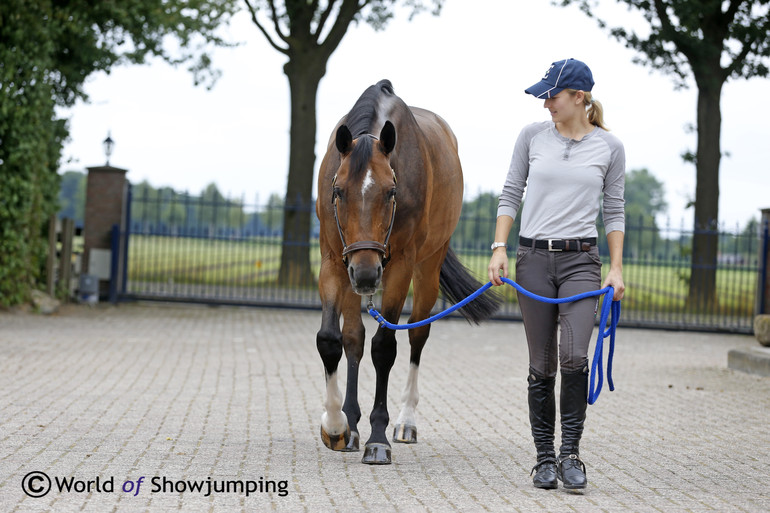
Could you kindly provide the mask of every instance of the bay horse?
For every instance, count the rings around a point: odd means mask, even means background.
[[[463,179],[455,134],[441,117],[427,110],[408,106],[398,97],[387,79],[367,88],[346,116],[340,120],[331,136],[319,170],[316,210],[320,223],[320,249],[322,257],[319,279],[319,291],[322,303],[322,323],[317,335],[317,347],[325,368],[326,396],[321,423],[321,439],[330,450],[359,451],[358,423],[362,414],[358,402],[358,372],[364,349],[365,328],[362,319],[362,296],[371,296],[382,288],[381,314],[391,323],[398,323],[410,286],[413,282],[413,305],[410,322],[428,318],[440,291],[454,304],[481,287],[448,246],[462,209]],[[387,395],[389,373],[396,358],[396,332],[380,326],[371,341],[371,355],[376,374],[375,403],[370,414],[371,435],[364,447],[363,464],[390,464],[392,450],[385,433],[389,422]],[[415,409],[418,401],[418,372],[421,353],[430,333],[430,325],[409,329],[410,368],[402,399],[404,404],[395,424],[394,442],[416,443]],[[460,310],[467,319],[477,323],[493,314],[500,302],[490,295],[480,297]],[[347,387],[343,405],[337,377],[343,347],[347,358]]]

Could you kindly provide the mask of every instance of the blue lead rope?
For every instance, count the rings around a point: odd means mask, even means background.
[[[607,364],[607,380],[610,391],[614,391],[614,384],[612,378],[612,362],[614,354],[616,328],[620,317],[620,301],[613,301],[614,291],[613,287],[609,286],[599,290],[587,292],[564,298],[547,298],[528,291],[512,280],[502,277],[502,281],[510,285],[523,294],[528,297],[542,302],[554,304],[573,302],[585,298],[604,295],[599,325],[599,329],[590,376],[587,402],[592,405],[597,400],[603,385],[603,371],[602,367],[603,355],[603,340],[609,336],[610,340]],[[424,326],[442,318],[461,308],[478,297],[492,287],[492,283],[488,282],[468,297],[447,309],[422,321],[398,325],[389,322],[370,304],[368,312],[381,326],[394,330],[404,330]],[[605,330],[608,320],[610,324],[609,328]],[[595,381],[598,374],[598,383]]]

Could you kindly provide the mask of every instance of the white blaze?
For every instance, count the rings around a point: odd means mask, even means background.
[[[364,199],[369,188],[371,188],[375,184],[374,180],[372,176],[372,170],[367,168],[367,172],[362,183],[361,194]]]

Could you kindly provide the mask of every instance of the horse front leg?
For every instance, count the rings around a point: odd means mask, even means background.
[[[371,431],[370,437],[366,443],[362,462],[368,464],[391,464],[391,448],[385,432],[389,422],[389,415],[387,405],[387,395],[389,375],[397,354],[395,334],[392,330],[380,327],[372,340],[371,354],[376,374],[376,384],[374,404],[370,417]]]
[[[397,350],[395,332],[387,328],[379,327],[372,340],[371,354],[376,374],[376,383],[374,405],[370,415],[371,433],[370,437],[366,443],[362,462],[368,464],[391,464],[391,447],[386,434],[386,430],[389,423],[389,416],[387,404],[387,398],[389,375],[396,358]],[[391,262],[390,275],[384,278],[382,308],[382,314],[389,322],[397,323],[407,294],[411,276],[407,266],[402,262]]]
[[[322,325],[317,335],[317,348],[324,366],[326,385],[326,398],[324,402],[324,412],[321,419],[321,438],[325,446],[333,450],[341,451],[345,449],[350,440],[350,431],[346,415],[342,410],[342,398],[338,384],[338,365],[342,355],[342,335],[339,325],[339,314],[333,306],[323,304]]]
[[[344,451],[352,452],[359,450],[360,436],[358,430],[358,424],[361,414],[358,398],[358,382],[360,365],[363,355],[365,330],[361,317],[361,297],[351,292],[346,298],[343,310],[344,323],[343,330],[343,342],[347,363],[347,381],[345,399],[342,409],[347,418],[350,429],[350,439]]]

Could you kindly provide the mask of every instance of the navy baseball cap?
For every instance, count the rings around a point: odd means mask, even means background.
[[[525,90],[525,93],[534,95],[535,97],[545,99],[550,98],[556,95],[564,89],[572,89],[590,92],[594,84],[591,71],[587,65],[581,61],[571,58],[554,62],[547,71],[542,79],[537,83]]]

